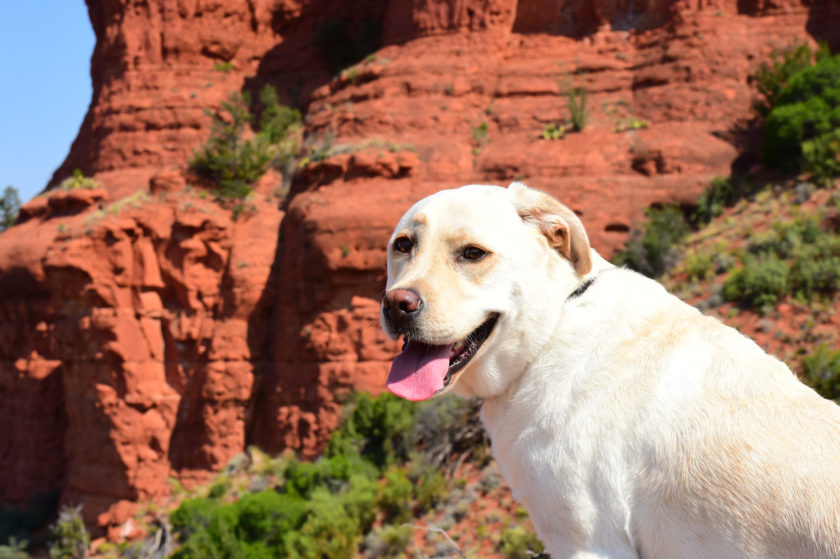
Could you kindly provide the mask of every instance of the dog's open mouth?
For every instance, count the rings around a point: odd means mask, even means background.
[[[388,388],[397,395],[413,401],[425,400],[444,390],[454,379],[457,373],[466,366],[489,337],[500,315],[494,313],[463,340],[447,345],[431,345],[418,340],[407,339],[402,353],[395,358],[387,382]]]

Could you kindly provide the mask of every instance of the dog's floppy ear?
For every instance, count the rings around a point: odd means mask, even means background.
[[[508,188],[512,195],[516,209],[522,219],[537,224],[541,231],[548,240],[549,244],[574,264],[576,272],[582,276],[588,273],[592,268],[589,240],[582,224],[578,217],[568,208],[550,196],[538,190],[530,188],[519,182],[513,182]]]

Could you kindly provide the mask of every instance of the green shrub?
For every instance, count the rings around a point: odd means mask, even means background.
[[[218,61],[214,63],[214,70],[223,73],[228,73],[235,69],[235,64],[231,61]]]
[[[351,475],[347,483],[341,485],[336,491],[330,491],[325,485],[315,487],[303,501],[306,505],[306,515],[304,521],[297,530],[287,532],[286,545],[290,557],[326,557],[330,559],[339,559],[353,557],[364,532],[370,529],[374,519],[378,486],[374,480],[363,475]]]
[[[362,531],[368,531],[375,519],[375,507],[380,487],[375,476],[358,472],[350,475],[347,486],[341,495],[341,505],[352,517],[357,518]]]
[[[613,262],[618,265],[624,265],[651,277],[657,277],[675,264],[678,258],[676,244],[694,227],[704,225],[723,212],[725,208],[756,192],[755,184],[749,180],[737,181],[729,177],[716,177],[701,195],[695,207],[686,215],[686,210],[678,205],[653,206],[646,211],[646,220],[641,227],[632,231],[624,249],[613,255]],[[713,267],[714,262],[709,260],[709,255],[691,253],[684,260],[689,277],[706,277]]]
[[[244,139],[243,135],[253,118],[249,110],[250,96],[247,92],[233,92],[227,101],[222,102],[219,110],[209,113],[212,120],[210,137],[205,145],[193,154],[190,165],[197,173],[213,180],[219,185],[219,191],[222,196],[230,198],[243,198],[251,194],[253,183],[259,179],[273,163],[287,163],[297,150],[296,142],[289,136],[300,124],[300,114],[296,111],[279,105],[276,91],[267,85],[261,92],[262,110],[259,130],[252,139]]]
[[[268,549],[264,544],[249,546],[237,535],[237,518],[235,505],[226,505],[212,499],[200,498],[184,501],[172,514],[170,519],[181,543],[181,548],[174,554],[174,558],[189,559],[207,558],[212,559],[237,558],[257,559],[271,556]]]
[[[86,559],[88,548],[90,544],[90,538],[85,528],[81,512],[83,507],[79,506],[73,507],[65,506],[59,513],[58,519],[50,528],[48,551],[49,559]]]
[[[791,267],[791,290],[799,299],[808,301],[819,295],[828,295],[840,289],[840,238],[836,235],[817,228],[813,238],[805,238],[803,243],[792,253],[793,260]],[[816,219],[808,220],[816,227]]]
[[[280,494],[272,490],[266,490],[262,492],[244,495],[237,503],[238,515],[238,524],[242,537],[249,541],[261,541],[269,547],[276,548],[281,551],[285,551],[281,536],[299,527],[303,522],[307,509],[305,501],[292,495]]]
[[[803,358],[802,363],[803,370],[801,379],[824,397],[840,402],[840,351],[832,349],[828,344],[823,343],[815,346],[811,353]]]
[[[445,478],[437,468],[429,464],[425,456],[421,455],[415,455],[409,464],[407,475],[408,479],[414,484],[414,493],[418,511],[422,512],[433,509],[447,497],[448,484]]]
[[[792,45],[782,51],[781,56],[775,50],[771,54],[771,64],[763,63],[753,76],[759,93],[763,96],[763,100],[756,103],[756,110],[766,117],[778,103],[778,97],[792,76],[811,65],[813,53],[807,44]]]
[[[747,248],[750,253],[757,254],[771,252],[781,258],[793,258],[809,245],[813,246],[825,238],[827,233],[820,227],[818,219],[814,218],[801,218],[786,222],[778,222],[773,225],[771,230],[764,234],[756,237],[751,240]]]
[[[807,301],[812,300],[817,294],[829,294],[837,290],[840,285],[840,259],[836,256],[825,256],[821,255],[815,259],[811,259],[804,255],[796,260],[792,269],[792,280],[794,293],[799,299]]]
[[[355,474],[365,477],[376,477],[379,473],[375,466],[360,456],[348,453],[319,458],[316,462],[301,462],[297,460],[290,460],[282,476],[285,481],[285,490],[306,499],[317,489],[324,486],[337,491],[346,485]]]
[[[569,87],[567,94],[567,103],[571,116],[571,122],[574,130],[579,132],[583,130],[586,125],[588,117],[586,109],[586,98],[587,94],[586,89],[582,87],[578,88],[573,87]]]
[[[440,468],[451,461],[451,456],[471,454],[474,450],[485,448],[486,438],[479,416],[481,402],[477,399],[466,400],[451,394],[432,399],[417,406],[414,436],[417,448],[422,448],[425,460],[432,468]]]
[[[94,189],[102,187],[101,183],[90,177],[85,176],[83,172],[79,169],[74,169],[72,176],[65,179],[60,183],[59,188],[63,190],[86,189]]]
[[[344,506],[342,501],[326,489],[321,487],[312,492],[307,503],[307,514],[306,521],[298,531],[289,533],[289,549],[291,557],[326,557],[330,559],[349,559],[355,556],[357,548],[365,528],[359,518],[355,516]],[[374,505],[372,499],[369,505]]]
[[[503,556],[507,559],[532,559],[536,557],[548,557],[544,553],[544,549],[543,545],[534,532],[518,525],[512,527],[506,528],[502,535],[500,543],[500,550]]]
[[[650,277],[657,277],[674,264],[677,258],[676,244],[691,230],[681,207],[674,205],[667,205],[660,207],[651,207],[645,213],[647,219],[642,230],[633,232],[624,249],[613,257],[613,262],[618,265],[627,266]]]
[[[365,538],[365,547],[369,556],[386,559],[398,559],[406,556],[405,552],[411,540],[413,529],[411,525],[385,525],[375,530]]]
[[[544,128],[541,134],[541,138],[545,140],[558,140],[562,138],[565,134],[565,127],[561,124],[547,124]]]
[[[293,146],[288,146],[284,153],[278,155],[283,156],[296,151],[295,139],[290,134],[301,126],[302,118],[299,111],[280,104],[276,90],[270,86],[265,86],[260,93],[261,106],[259,134],[270,144],[279,144],[290,139]]]
[[[172,524],[183,546],[175,556],[180,558],[227,557],[240,557],[250,559],[276,557],[326,557],[330,559],[351,558],[363,532],[369,529],[373,521],[378,486],[375,481],[364,476],[351,475],[345,484],[336,484],[333,491],[328,483],[312,486],[305,495],[295,492],[281,493],[271,490],[245,495],[233,503],[225,503],[215,499],[201,498],[184,501],[171,516]]]
[[[714,269],[714,256],[708,252],[691,251],[686,254],[683,263],[688,278],[694,280],[703,280],[710,276]]]
[[[766,97],[768,109],[764,132],[764,160],[766,165],[790,172],[802,170],[812,173],[816,182],[827,183],[840,173],[840,135],[837,131],[840,126],[840,56],[831,56],[824,50],[818,53],[816,64],[811,64],[810,50],[807,50],[807,65],[803,65],[803,47],[794,51],[789,51],[791,69],[796,69],[773,87],[777,88]]]
[[[702,193],[691,218],[699,224],[705,224],[722,213],[724,209],[743,197],[749,193],[750,189],[736,186],[731,177],[715,177],[708,188]]]
[[[358,395],[354,404],[354,408],[345,422],[330,438],[325,453],[327,457],[341,455],[349,456],[358,454],[379,468],[408,458],[408,454],[415,444],[414,435],[414,416],[418,406],[389,393],[385,393],[375,399],[366,393]]]
[[[488,123],[485,121],[483,121],[477,126],[471,128],[472,134],[473,139],[478,146],[483,146],[487,142],[488,136]]]
[[[811,139],[805,140],[802,144],[803,167],[813,174],[816,182],[823,185],[828,183],[835,177],[840,176],[840,128],[836,128]]]
[[[385,515],[385,519],[390,522],[397,523],[402,523],[407,521],[411,517],[412,509],[412,502],[413,486],[407,477],[404,469],[400,468],[394,468],[385,473],[385,483],[380,493],[378,502]]]
[[[227,101],[222,102],[220,110],[210,113],[212,120],[211,136],[201,151],[195,152],[190,164],[195,171],[216,181],[223,196],[237,198],[245,197],[252,191],[251,185],[267,170],[272,157],[267,143],[256,138],[245,140],[241,137],[252,118],[247,107],[250,101],[248,93],[231,93]]]
[[[620,119],[616,124],[614,131],[617,132],[621,132],[633,130],[647,129],[649,125],[648,121],[631,116],[626,118]]]
[[[438,437],[449,441],[446,448],[460,448],[470,440],[477,440],[471,429],[446,425],[447,410],[452,412],[449,418],[452,423],[471,423],[475,404],[471,401],[462,407],[449,403],[432,407],[410,403],[387,392],[375,399],[364,393],[356,396],[343,423],[331,436],[324,456],[313,462],[303,462],[290,456],[272,464],[271,473],[275,476],[276,488],[242,495],[234,502],[230,491],[211,491],[217,498],[206,497],[184,501],[171,516],[173,528],[181,547],[174,557],[188,559],[225,557],[249,559],[268,557],[347,559],[357,556],[360,543],[377,520],[397,523],[409,521],[416,510],[422,511],[433,507],[445,497],[447,482],[425,454],[417,451],[430,449],[426,440],[434,434],[424,430],[439,425]],[[383,557],[397,552],[395,547],[411,535],[402,528],[384,529],[364,544],[369,548],[375,544]],[[418,410],[425,410],[421,430]],[[228,487],[223,478],[216,486]]]
[[[820,216],[775,223],[771,230],[754,236],[748,244],[741,268],[736,271],[724,282],[723,297],[742,306],[764,309],[773,304],[782,296],[791,295],[802,301],[810,301],[817,297],[831,294],[840,289],[840,238],[832,231],[827,231],[821,223]],[[624,250],[613,258],[614,263],[627,266],[654,277],[672,266],[675,254],[674,245],[690,229],[677,206],[672,206],[659,209],[653,208],[647,212],[648,219],[643,230],[633,232]],[[736,198],[738,190],[729,180],[715,180],[694,215],[699,215],[695,222],[701,222],[720,211],[722,207]],[[690,252],[683,258],[683,269],[690,279],[707,278],[719,264],[721,258],[707,252]]]
[[[212,499],[218,499],[223,497],[229,492],[231,488],[231,484],[229,479],[221,479],[213,484],[208,491],[208,497]]]
[[[759,256],[749,254],[745,256],[742,268],[733,273],[724,283],[724,295],[727,300],[737,302],[760,309],[773,304],[782,296],[788,293],[788,286],[789,268],[787,263],[774,254],[770,253],[765,253]]]

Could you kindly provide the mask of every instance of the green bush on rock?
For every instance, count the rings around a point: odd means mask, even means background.
[[[226,557],[253,559],[272,557],[346,559],[354,556],[376,520],[383,522],[376,545],[392,551],[395,542],[404,540],[410,532],[397,527],[412,518],[415,511],[421,512],[432,508],[445,498],[447,482],[425,453],[431,447],[425,442],[441,434],[426,432],[433,424],[438,425],[441,409],[451,410],[453,421],[461,422],[463,415],[460,410],[474,410],[474,403],[446,398],[418,405],[385,393],[375,399],[362,393],[356,397],[344,422],[330,437],[324,456],[312,463],[289,458],[270,471],[275,481],[272,488],[235,497],[235,489],[209,492],[208,496],[184,501],[170,517],[174,531],[182,545],[175,557],[182,559]],[[447,448],[464,450],[462,429],[440,424]],[[230,484],[223,480],[211,486],[230,488]],[[416,421],[422,414],[424,422]]]
[[[840,174],[840,66],[840,56],[829,54],[826,48],[821,48],[816,54],[816,61],[812,63],[812,54],[807,45],[786,51],[782,61],[774,60],[776,71],[772,71],[766,65],[758,72],[760,89],[765,96],[765,109],[766,113],[764,155],[765,164],[789,172],[805,171],[811,173],[817,183],[825,184]]]
[[[271,86],[266,86],[261,93],[262,108],[259,129],[252,138],[246,138],[244,133],[254,118],[249,110],[250,98],[248,93],[233,92],[227,101],[222,102],[218,110],[209,113],[212,120],[210,137],[205,145],[194,153],[189,165],[198,174],[214,180],[219,185],[219,192],[223,197],[244,198],[252,191],[253,185],[272,165],[285,166],[295,154],[298,148],[294,133],[301,126],[301,117],[298,111],[280,105],[276,92]]]

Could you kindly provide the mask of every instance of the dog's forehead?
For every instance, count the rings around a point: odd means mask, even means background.
[[[519,220],[509,193],[504,187],[485,185],[469,185],[460,188],[440,191],[423,199],[413,206],[403,217],[399,227],[413,229],[422,228],[427,226],[437,228],[443,225],[471,228],[479,228],[498,225],[502,222]]]

